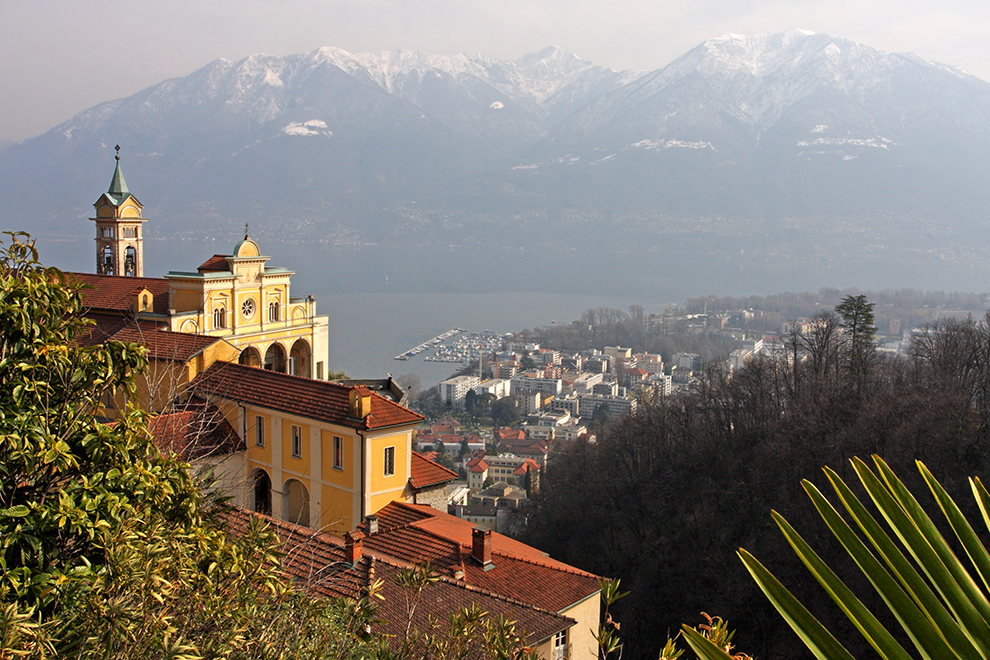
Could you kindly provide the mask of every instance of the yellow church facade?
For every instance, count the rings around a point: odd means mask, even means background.
[[[237,457],[223,457],[217,470],[237,505],[294,523],[341,533],[354,528],[362,519],[395,500],[404,501],[409,497],[413,430],[423,417],[364,387],[300,379],[273,371],[261,371],[237,364],[217,363],[192,383],[192,394],[215,404],[243,439],[247,450]]]
[[[84,342],[97,343],[112,339],[142,343],[148,350],[149,365],[133,397],[156,416],[156,428],[167,429],[178,447],[195,457],[194,464],[212,466],[220,484],[237,505],[316,529],[344,532],[394,500],[410,499],[412,434],[423,417],[364,385],[328,382],[328,316],[316,314],[316,299],[291,297],[292,270],[267,265],[270,259],[246,232],[228,254],[213,255],[193,271],[171,271],[161,278],[143,277],[143,207],[125,184],[118,157],[110,189],[95,202],[97,274],[73,273],[69,275],[92,288],[83,291],[87,315],[96,322]],[[188,424],[192,410],[222,415],[222,421],[194,422],[203,433],[200,439],[175,428]],[[125,406],[125,392],[105,402],[104,416],[111,419]],[[220,427],[235,433],[239,440],[207,447]]]
[[[265,267],[269,257],[263,256],[257,243],[245,235],[229,255],[215,255],[193,272],[169,272],[165,277],[169,284],[169,317],[171,330],[224,338],[241,351],[239,360],[241,364],[322,380],[328,373],[328,317],[316,315],[315,298],[293,299],[290,294],[291,277],[294,273],[284,268]]]
[[[95,211],[97,275],[114,280],[122,276],[128,280],[112,282],[92,277],[87,283],[117,292],[111,301],[108,296],[93,296],[93,300],[107,300],[110,308],[100,310],[109,313],[128,314],[142,320],[167,323],[171,331],[223,338],[240,351],[240,363],[321,380],[330,374],[328,356],[328,317],[317,315],[315,298],[291,298],[291,276],[295,273],[285,268],[270,267],[258,244],[245,233],[229,255],[214,255],[192,272],[174,271],[161,278],[144,278],[144,227],[143,206],[129,190],[122,173],[119,152],[110,186],[94,204]]]

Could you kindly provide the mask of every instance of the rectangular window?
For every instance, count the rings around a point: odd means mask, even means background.
[[[323,374],[324,368],[324,364],[322,360],[317,363],[317,373],[316,378],[319,380],[323,380],[324,376]]]
[[[393,476],[395,473],[395,446],[385,448],[384,453],[384,476]]]
[[[566,658],[567,638],[567,630],[559,632],[554,636],[552,656],[554,660],[562,660]]]
[[[256,439],[256,446],[261,447],[265,447],[265,436],[264,419],[260,416],[256,416],[255,422],[256,432],[255,431]]]
[[[333,440],[333,468],[339,470],[343,470],[343,438],[334,435]]]
[[[291,444],[292,456],[296,458],[301,458],[302,448],[301,427],[292,425],[291,430]]]

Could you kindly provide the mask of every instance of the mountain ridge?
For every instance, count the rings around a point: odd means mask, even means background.
[[[828,232],[846,232],[847,218],[895,218],[891,232],[909,232],[937,221],[955,228],[982,226],[990,204],[990,84],[958,68],[908,54],[885,53],[853,41],[821,33],[795,30],[748,37],[729,34],[706,41],[654,71],[615,71],[552,46],[510,61],[481,55],[440,56],[411,51],[351,53],[332,46],[290,56],[254,55],[236,61],[216,59],[185,77],[169,79],[129,97],[92,107],[44,134],[0,151],[0,189],[14,217],[32,217],[35,231],[64,234],[67,218],[86,216],[88,204],[106,184],[99,168],[113,144],[123,144],[128,178],[154,214],[169,219],[148,229],[161,235],[209,235],[219,225],[244,223],[331,244],[436,244],[494,240],[525,230],[551,248],[587,246],[605,227],[620,228],[632,218],[657,228],[671,218],[723,218],[716,233],[731,233],[732,217],[776,223],[789,218],[814,219]],[[20,192],[45,189],[50,203],[40,209]],[[81,237],[90,229],[80,222],[71,228]]]

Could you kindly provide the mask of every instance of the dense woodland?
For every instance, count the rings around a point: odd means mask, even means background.
[[[834,311],[819,312],[810,332],[786,335],[783,354],[759,358],[730,378],[717,367],[710,367],[693,394],[641,407],[637,414],[617,421],[592,444],[580,444],[554,460],[544,476],[526,540],[563,560],[603,575],[620,578],[631,594],[616,605],[628,659],[655,658],[665,639],[683,623],[697,624],[703,611],[726,618],[737,631],[737,648],[761,659],[805,657],[806,652],[745,571],[735,552],[743,546],[761,560],[860,656],[870,657],[868,649],[800,565],[770,518],[771,509],[782,513],[843,576],[851,569],[801,489],[802,478],[822,484],[822,466],[831,466],[847,478],[850,457],[878,454],[918,493],[926,492],[913,462],[923,460],[954,496],[972,507],[964,478],[973,475],[988,477],[990,429],[990,318],[937,321],[917,338],[908,357],[891,357],[875,351],[873,305],[863,295],[843,298]]]
[[[727,297],[711,296],[690,299],[682,306],[672,306],[664,310],[649,311],[641,305],[631,305],[627,311],[606,307],[589,308],[575,322],[525,330],[515,336],[520,341],[531,341],[561,350],[574,351],[617,345],[661,354],[668,358],[675,352],[698,353],[704,362],[722,358],[739,345],[734,336],[760,337],[764,332],[779,332],[787,321],[803,317],[811,317],[834,308],[847,296],[865,295],[872,304],[878,333],[887,335],[894,321],[903,332],[941,318],[965,318],[971,314],[979,315],[990,306],[990,299],[986,294],[934,292],[905,289],[862,293],[857,289],[842,290],[824,287],[817,292],[781,293],[765,296]],[[739,331],[730,334],[706,325],[707,317],[726,316],[726,328]]]

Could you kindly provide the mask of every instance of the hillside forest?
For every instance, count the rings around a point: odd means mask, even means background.
[[[970,520],[980,517],[971,498],[959,498],[969,476],[987,477],[990,433],[990,318],[946,318],[922,326],[905,357],[881,353],[876,348],[874,304],[863,294],[844,296],[832,310],[818,312],[803,333],[795,327],[783,337],[783,351],[755,357],[745,368],[729,375],[713,361],[690,395],[647,402],[634,414],[612,422],[593,443],[579,443],[548,465],[525,540],[578,567],[619,579],[631,593],[614,607],[626,642],[623,659],[655,659],[667,638],[683,623],[703,623],[702,612],[723,617],[737,630],[736,648],[762,660],[805,657],[807,652],[750,578],[735,553],[741,546],[759,558],[841,639],[848,640],[854,657],[869,656],[870,650],[803,568],[771,520],[771,509],[796,524],[797,529],[840,575],[851,574],[852,563],[818,517],[800,485],[803,478],[822,484],[822,468],[829,465],[848,481],[852,457],[881,456],[915,493],[925,491],[914,462],[923,461],[953,496],[967,504]],[[866,605],[878,613],[884,609],[878,597]],[[631,337],[634,350],[646,347]]]

